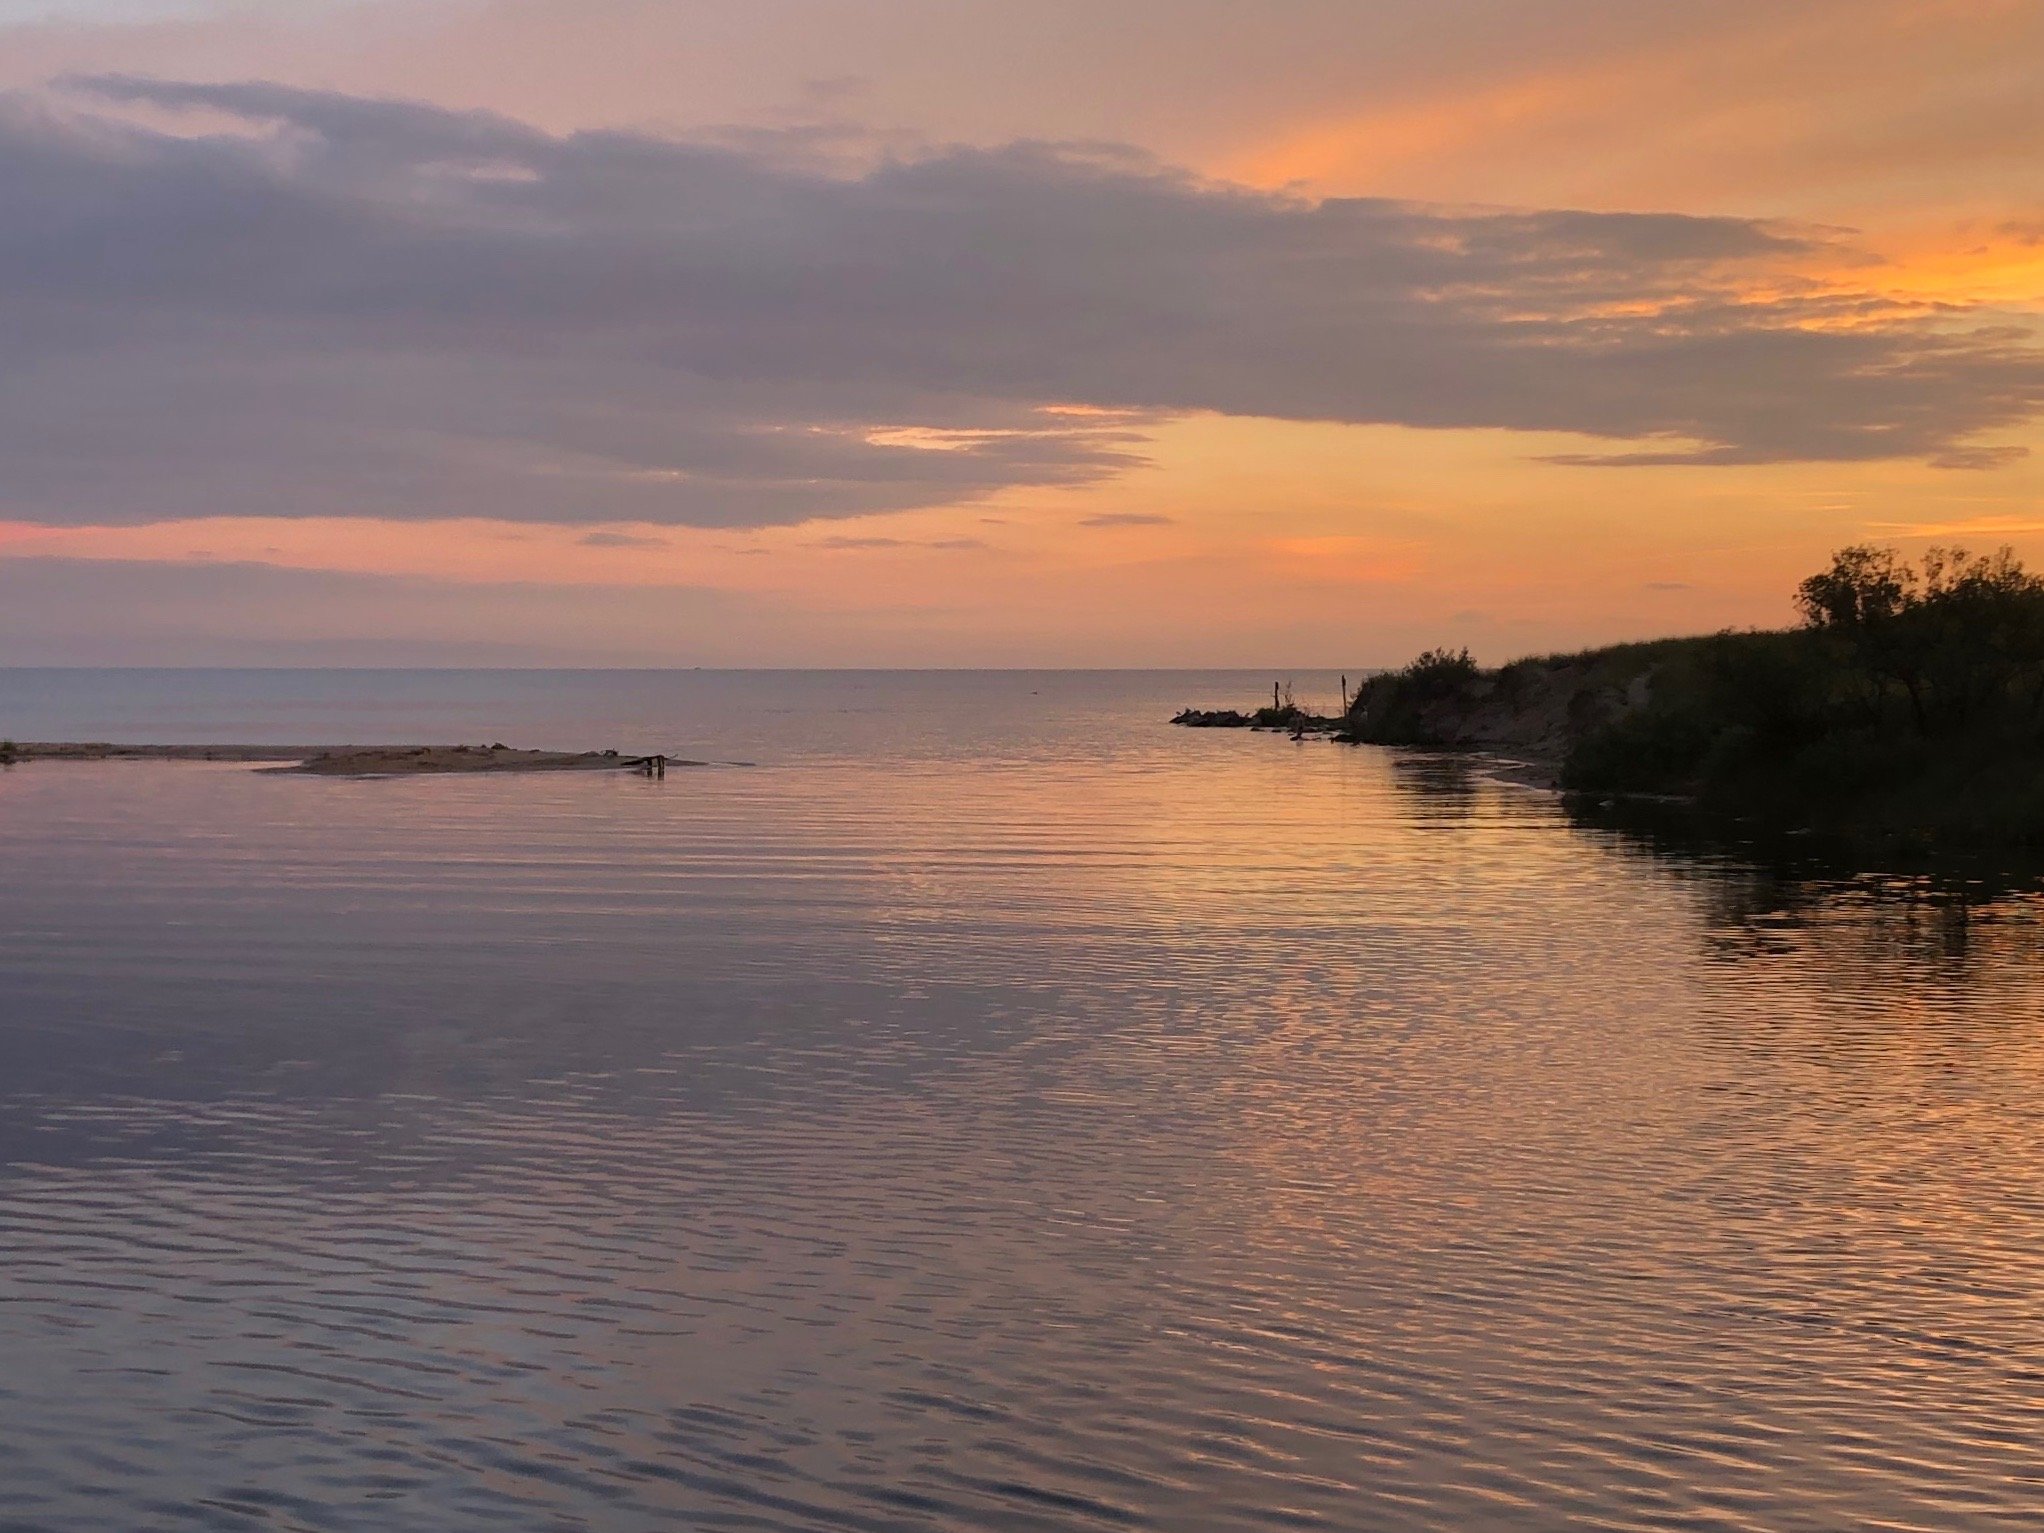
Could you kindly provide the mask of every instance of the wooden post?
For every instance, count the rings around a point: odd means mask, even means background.
[[[1280,688],[1279,683],[1273,682],[1273,702],[1272,707],[1274,712],[1279,708]]]

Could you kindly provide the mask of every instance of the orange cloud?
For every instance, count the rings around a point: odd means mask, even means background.
[[[2004,539],[2044,534],[2044,519],[2016,514],[1997,514],[1943,521],[1919,522],[1878,522],[1871,525],[1883,535],[1905,538],[1989,537]]]
[[[1873,274],[1872,280],[1892,292],[1921,300],[2000,305],[2021,308],[2044,306],[2044,229],[2006,224],[1983,231],[1973,222],[1933,229],[1890,242],[1891,268]]]
[[[1305,185],[1313,191],[1491,202],[1780,213],[1883,222],[1898,209],[1999,206],[2031,157],[2044,121],[2044,11],[2024,0],[1826,0],[1798,6],[1756,7],[1721,17],[1697,8],[1693,25],[1649,26],[1650,37],[1517,66],[1453,69],[1403,91],[1375,93],[1363,107],[1325,105],[1210,161],[1217,173],[1264,186]]]

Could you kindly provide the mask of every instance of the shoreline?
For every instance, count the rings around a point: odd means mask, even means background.
[[[555,771],[663,771],[668,766],[699,766],[707,764],[655,754],[626,755],[614,750],[569,752],[518,749],[504,746],[267,746],[224,744],[159,745],[100,742],[25,742],[8,745],[0,754],[0,765],[57,762],[157,761],[239,763],[274,771],[324,776],[376,777]]]
[[[1457,755],[1480,761],[1493,777],[1521,786],[1561,793],[1565,754],[1547,741],[1469,736],[1455,738],[1398,740],[1373,738],[1359,731],[1354,718],[1318,714],[1293,706],[1244,712],[1232,709],[1184,709],[1169,720],[1172,725],[1194,729],[1244,730],[1256,733],[1287,735],[1295,741],[1313,738],[1346,745],[1370,745],[1430,754]]]

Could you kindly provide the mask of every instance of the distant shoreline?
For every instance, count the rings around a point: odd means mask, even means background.
[[[12,742],[0,747],[0,765],[58,762],[156,761],[240,763],[311,775],[371,777],[550,771],[663,771],[667,766],[698,766],[706,764],[655,754],[629,755],[614,751],[561,752],[517,749],[504,746],[264,746],[225,744],[158,745],[99,742]]]

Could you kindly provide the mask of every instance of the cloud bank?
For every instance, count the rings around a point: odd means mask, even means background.
[[[50,524],[115,524],[209,515],[323,515],[754,527],[959,502],[1013,487],[1086,484],[1139,464],[1145,426],[1187,412],[1594,435],[1613,444],[1570,461],[1707,464],[1911,458],[1967,467],[2000,460],[1979,438],[2044,411],[2044,356],[2027,333],[1797,280],[1828,237],[1755,220],[1448,209],[1377,200],[1306,201],[1206,183],[1124,151],[1039,145],[939,150],[847,171],[819,164],[802,141],[684,142],[612,132],[551,135],[507,118],[257,84],[207,85],[105,78],[71,83],[103,109],[21,94],[0,102],[1,516]],[[193,113],[175,132],[136,119]]]

